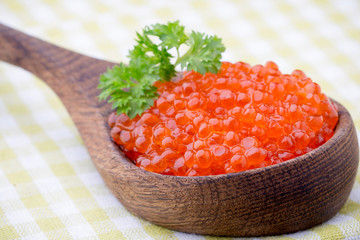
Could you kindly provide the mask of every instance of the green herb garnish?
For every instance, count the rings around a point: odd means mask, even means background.
[[[157,24],[144,27],[142,34],[137,33],[137,45],[129,53],[130,60],[128,65],[121,63],[110,69],[100,77],[100,83],[98,88],[102,89],[99,99],[104,100],[109,98],[113,108],[117,110],[117,114],[124,113],[133,118],[152,106],[157,96],[157,89],[153,84],[157,81],[170,81],[176,74],[176,65],[188,71],[193,70],[202,74],[208,72],[217,73],[221,66],[221,55],[225,48],[220,38],[193,31],[188,36],[184,30],[184,26],[179,25],[179,21],[175,21],[167,24]],[[184,45],[189,48],[182,56],[180,53],[180,47]],[[169,52],[171,50],[176,53],[176,58]],[[158,44],[154,43],[153,38],[161,42]]]

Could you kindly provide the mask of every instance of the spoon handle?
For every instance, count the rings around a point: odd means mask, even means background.
[[[0,23],[0,59],[11,64],[15,65],[27,70],[37,76],[48,84],[58,95],[71,114],[71,108],[78,107],[85,101],[87,106],[102,107],[97,104],[100,104],[96,98],[99,92],[97,89],[98,79],[100,74],[106,71],[106,69],[114,65],[113,63],[89,57],[54,45],[15,30]]]
[[[106,120],[111,111],[111,106],[105,102],[99,102],[98,97],[99,91],[97,88],[99,76],[115,63],[100,60],[76,53],[59,47],[30,36],[8,27],[0,23],[0,60],[2,60],[25,69],[39,77],[52,88],[61,100],[70,114],[72,119],[77,127],[84,142],[87,147],[92,158],[98,167],[105,166],[104,159],[115,159],[119,157],[119,151],[110,140]],[[111,160],[107,163],[113,164]],[[109,168],[113,168],[112,164]]]

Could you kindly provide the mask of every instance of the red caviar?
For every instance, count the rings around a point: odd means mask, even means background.
[[[306,153],[318,147],[331,138],[338,120],[337,107],[321,91],[320,87],[309,78],[301,70],[296,70],[289,74],[282,74],[275,63],[267,62],[265,66],[257,65],[252,67],[248,64],[241,62],[233,64],[224,61],[218,74],[207,73],[203,75],[192,71],[184,73],[183,78],[170,82],[157,82],[159,97],[155,102],[153,107],[131,120],[124,113],[118,116],[114,113],[110,114],[109,121],[112,138],[123,150],[128,157],[139,167],[153,172],[170,175],[187,176],[212,175],[236,172],[267,166],[282,162]]]

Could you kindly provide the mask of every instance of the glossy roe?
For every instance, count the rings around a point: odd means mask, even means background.
[[[301,70],[296,70],[289,74],[282,74],[275,63],[267,62],[265,66],[259,65],[252,66],[242,62],[232,64],[224,61],[218,74],[207,73],[203,75],[192,71],[184,73],[183,78],[170,82],[157,82],[159,97],[155,102],[153,107],[131,120],[124,113],[118,116],[113,112],[109,117],[109,123],[113,140],[120,146],[125,153],[137,166],[146,170],[162,174],[185,176],[214,175],[242,171],[266,166],[282,162],[311,151],[326,142],[334,133],[334,129],[338,120],[337,107],[321,91],[320,87],[309,78]]]

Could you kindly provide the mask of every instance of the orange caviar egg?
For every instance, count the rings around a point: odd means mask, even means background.
[[[320,87],[298,69],[289,74],[282,74],[275,63],[267,62],[265,66],[259,65],[252,66],[242,62],[232,63],[224,62],[218,74],[207,73],[203,75],[193,71],[184,73],[182,78],[171,82],[157,82],[159,98],[155,102],[153,107],[147,110],[140,116],[130,119],[124,114],[117,116],[114,112],[109,116],[108,123],[111,129],[111,137],[122,149],[127,156],[139,167],[156,173],[181,176],[194,176],[222,174],[242,171],[276,164],[306,153],[318,147],[331,138],[338,120],[337,106],[326,96],[322,93]]]

